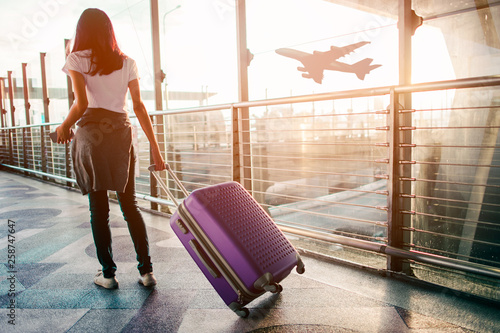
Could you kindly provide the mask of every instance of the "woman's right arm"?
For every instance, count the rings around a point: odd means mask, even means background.
[[[71,107],[68,115],[61,125],[56,128],[58,143],[66,143],[71,141],[70,130],[73,125],[78,121],[86,110],[88,105],[88,101],[86,92],[84,76],[80,73],[73,70],[69,70],[69,74],[71,78],[75,95],[75,100]]]
[[[165,162],[160,151],[158,143],[156,139],[151,121],[141,97],[139,83],[138,78],[130,81],[128,85],[130,93],[133,103],[133,109],[146,136],[151,145],[153,161],[154,161],[156,171],[160,171],[166,169]]]

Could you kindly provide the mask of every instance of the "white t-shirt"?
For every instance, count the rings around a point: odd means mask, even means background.
[[[88,103],[88,108],[101,108],[116,112],[127,113],[126,102],[126,98],[128,87],[128,83],[133,80],[139,78],[138,72],[135,61],[128,57],[124,59],[122,68],[107,75],[102,75],[96,74],[92,76],[88,74],[90,66],[90,50],[84,50],[75,52],[69,54],[62,70],[69,75],[69,70],[77,71],[83,75],[85,80]]]

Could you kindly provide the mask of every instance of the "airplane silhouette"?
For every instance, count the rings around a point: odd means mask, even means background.
[[[360,80],[364,80],[366,74],[370,73],[370,71],[381,66],[382,65],[370,65],[373,59],[367,58],[351,65],[336,60],[352,52],[356,49],[371,42],[364,41],[341,47],[331,46],[330,50],[323,52],[314,50],[312,54],[288,48],[282,48],[275,50],[277,54],[298,60],[302,63],[304,67],[297,67],[298,70],[304,72],[302,75],[305,78],[311,78],[316,82],[321,84],[324,76],[323,74],[324,70],[330,70],[354,73]]]

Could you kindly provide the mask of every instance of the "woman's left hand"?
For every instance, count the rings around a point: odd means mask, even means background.
[[[71,128],[66,128],[65,126],[61,125],[56,128],[57,136],[57,143],[62,143],[60,144],[69,143],[72,139],[72,132]]]

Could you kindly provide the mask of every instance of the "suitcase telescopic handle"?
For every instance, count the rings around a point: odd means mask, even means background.
[[[161,188],[166,192],[168,196],[174,203],[178,208],[179,205],[177,201],[170,190],[166,185],[164,181],[162,180],[157,171],[155,171],[155,165],[153,164],[148,167],[148,170],[151,172],[158,182]],[[173,171],[168,163],[166,163],[166,169],[167,171],[174,181],[179,189],[181,190],[186,197],[190,194],[189,193],[184,186],[180,181]]]

